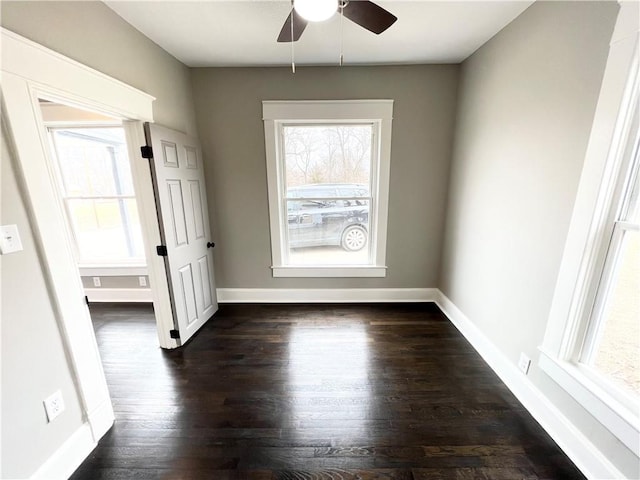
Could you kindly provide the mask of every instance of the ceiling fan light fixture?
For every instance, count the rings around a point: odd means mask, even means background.
[[[338,0],[294,0],[294,8],[299,15],[305,19],[312,22],[320,22],[329,19],[338,9]]]

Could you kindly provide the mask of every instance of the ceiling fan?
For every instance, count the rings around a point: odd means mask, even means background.
[[[380,34],[390,27],[398,18],[378,5],[368,0],[292,0],[293,7],[281,30],[277,42],[294,42],[299,40],[308,23],[326,20],[339,11],[345,17],[366,29],[376,34]]]

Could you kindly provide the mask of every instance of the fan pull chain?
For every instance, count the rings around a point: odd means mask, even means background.
[[[344,38],[343,29],[343,24],[344,14],[343,10],[344,8],[344,4],[342,1],[340,4],[340,49],[339,66],[343,66],[344,57],[343,54],[343,36]]]
[[[292,8],[290,17],[291,19],[291,53],[291,61],[292,73],[295,74],[295,66],[294,35],[294,18],[295,12],[293,8],[294,5],[292,0],[291,2]]]

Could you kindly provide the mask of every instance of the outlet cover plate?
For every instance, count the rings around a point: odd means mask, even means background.
[[[63,398],[62,394],[60,390],[58,390],[44,400],[44,405],[48,420],[48,422],[51,422],[64,411],[65,407]]]
[[[10,225],[6,225],[0,226],[0,254],[7,254],[22,251],[23,249],[17,225],[14,224]]]
[[[531,361],[529,357],[524,353],[520,353],[520,358],[518,364],[518,368],[526,375],[527,375],[530,367]]]

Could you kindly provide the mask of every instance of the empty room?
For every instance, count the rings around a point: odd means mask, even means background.
[[[405,479],[640,479],[640,2],[635,0],[417,1],[387,0],[36,1],[0,0],[2,136],[0,190],[0,479]]]

